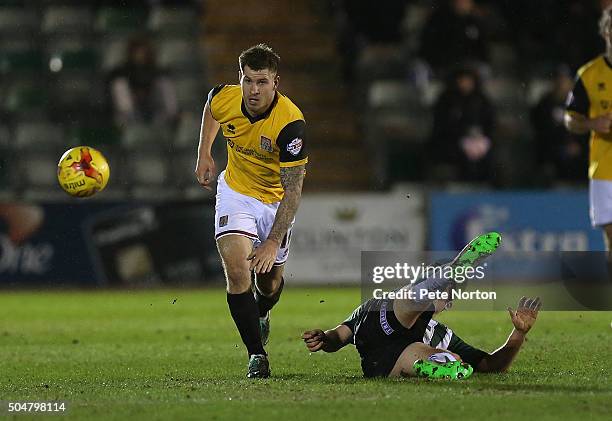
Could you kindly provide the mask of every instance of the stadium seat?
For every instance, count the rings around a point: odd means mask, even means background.
[[[37,111],[44,111],[48,105],[48,95],[46,89],[42,86],[27,82],[23,82],[10,85],[3,99],[2,104],[4,110],[12,114],[20,114],[29,113]]]
[[[21,76],[25,74],[30,74],[42,72],[46,67],[44,56],[39,50],[18,50],[16,51],[4,51],[0,52],[0,73],[4,76],[10,76],[18,74]]]
[[[499,137],[510,139],[523,139],[530,138],[530,131],[531,129],[529,115],[527,111],[521,112],[510,112],[502,110],[497,117],[497,132],[499,133]]]
[[[387,137],[396,139],[400,139],[405,143],[423,143],[429,138],[432,121],[429,113],[421,113],[417,114],[411,113],[401,113],[395,112],[393,113],[382,113],[375,117],[375,130]]]
[[[123,63],[126,57],[126,50],[127,40],[125,37],[121,37],[110,40],[105,39],[99,49],[101,58],[101,70],[108,71],[112,70]]]
[[[171,175],[173,182],[177,187],[188,186],[196,182],[194,172],[197,155],[196,150],[184,150],[177,152],[173,155],[171,169]]]
[[[515,79],[507,78],[493,78],[485,81],[484,87],[491,99],[498,108],[512,109],[513,108],[524,108],[526,105],[526,97],[524,84],[522,84]]]
[[[194,112],[185,112],[181,117],[173,142],[176,147],[180,149],[193,149],[197,144],[199,136],[201,121],[201,116],[200,116]]]
[[[10,144],[10,131],[8,127],[4,125],[0,124],[0,150],[5,150],[9,148]]]
[[[146,150],[166,148],[169,144],[169,132],[168,128],[161,128],[146,124],[131,124],[124,129],[122,140],[122,146],[128,149],[146,148]]]
[[[168,39],[163,41],[159,44],[157,49],[158,55],[158,64],[163,68],[175,73],[187,72],[201,70],[202,55],[196,40],[190,39]]]
[[[120,135],[119,130],[112,126],[98,125],[96,126],[80,126],[72,128],[70,132],[71,144],[78,145],[88,145],[97,148],[102,149],[106,146],[115,146],[120,144]]]
[[[142,9],[112,8],[101,8],[96,15],[95,24],[95,29],[99,32],[112,34],[123,33],[123,34],[137,32],[142,30],[146,22],[146,18],[147,14],[146,10]]]
[[[422,100],[424,104],[428,107],[432,107],[435,103],[439,96],[444,90],[444,83],[438,80],[431,80],[424,85],[422,94]]]
[[[96,85],[87,77],[87,73],[75,73],[73,76],[69,75],[62,75],[54,80],[54,84],[52,90],[54,98],[54,104],[63,109],[77,109],[84,106],[92,105],[96,100],[100,100],[101,88],[96,88]]]
[[[90,31],[92,20],[92,15],[89,9],[80,7],[52,6],[45,10],[42,20],[41,28],[42,32],[47,34],[66,33],[86,33]]]
[[[171,186],[166,185],[169,179],[169,162],[163,157],[158,154],[143,153],[138,155],[137,159],[126,158],[123,165],[126,169],[126,178],[131,180],[131,193],[133,197],[138,199],[161,200],[172,198],[177,195],[175,183]]]
[[[200,24],[197,19],[198,13],[194,9],[185,7],[181,8],[161,7],[155,7],[150,13],[147,26],[149,30],[160,33],[168,33],[172,34],[181,33],[183,34],[196,32],[199,28]]]
[[[553,82],[549,79],[540,79],[539,78],[530,80],[527,87],[527,102],[531,107],[537,104],[543,96],[553,88]]]
[[[15,7],[0,7],[0,34],[11,34],[17,32],[25,33],[26,32],[36,32],[39,27],[39,20],[35,11],[27,9]]]
[[[492,43],[490,47],[490,63],[495,75],[515,75],[520,68],[521,67],[516,65],[518,60],[515,49],[512,44],[500,43]]]
[[[14,147],[18,149],[23,149],[28,150],[30,149],[55,151],[59,148],[66,146],[66,140],[62,128],[59,126],[48,122],[38,121],[29,121],[19,123],[15,130],[15,140]]]
[[[377,45],[366,45],[360,53],[355,66],[355,72],[357,80],[367,82],[379,79],[390,79],[405,77],[406,68],[406,64],[401,46],[397,45]]]
[[[368,96],[368,105],[375,110],[386,109],[390,109],[403,110],[407,112],[411,110],[421,108],[420,95],[416,89],[403,80],[379,80],[372,83],[369,89]]]
[[[10,151],[9,147],[10,143],[10,133],[9,128],[3,125],[0,125],[0,193],[8,190],[11,184],[10,181],[10,163],[14,161],[10,155]]]
[[[411,51],[416,51],[420,44],[420,35],[425,24],[431,12],[432,8],[428,5],[415,3],[407,6],[404,20],[402,24],[402,31],[404,34],[404,41],[408,44]]]
[[[202,79],[190,77],[186,77],[182,78],[177,78],[174,82],[179,106],[179,110],[190,111],[200,110],[205,102],[207,93],[203,86]]]
[[[25,183],[30,187],[55,186],[57,183],[57,161],[58,157],[54,154],[37,153],[35,154],[27,154],[19,164],[21,168],[19,173]]]
[[[86,48],[81,49],[69,50],[60,51],[56,52],[49,57],[49,67],[51,71],[55,73],[64,72],[94,72],[97,70],[98,58],[96,49]]]

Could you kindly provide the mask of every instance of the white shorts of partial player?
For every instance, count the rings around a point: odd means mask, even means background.
[[[590,216],[592,225],[595,227],[606,225],[612,223],[612,181],[595,179],[591,179],[589,192],[590,202]]]

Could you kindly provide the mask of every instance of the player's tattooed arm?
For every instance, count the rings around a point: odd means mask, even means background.
[[[275,241],[280,245],[283,238],[286,234],[296,214],[300,202],[305,171],[305,165],[290,167],[281,167],[280,172],[280,179],[284,190],[284,194],[276,214],[275,220],[269,235],[268,239]]]

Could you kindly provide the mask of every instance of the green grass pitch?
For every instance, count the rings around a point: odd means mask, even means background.
[[[268,346],[274,377],[255,381],[245,379],[246,355],[226,306],[223,290],[173,290],[124,292],[3,292],[0,298],[0,399],[6,416],[6,401],[68,401],[68,417],[82,419],[309,419],[453,419],[610,419],[612,336],[612,313],[543,312],[509,373],[475,376],[463,382],[429,381],[421,379],[367,380],[361,377],[358,354],[352,345],[335,354],[308,354],[299,338],[304,329],[333,327],[359,303],[359,289],[299,288],[288,285],[278,306],[273,310],[271,342]],[[489,351],[504,341],[512,327],[506,312],[449,312],[439,318],[468,342]],[[14,419],[27,419],[22,414]]]

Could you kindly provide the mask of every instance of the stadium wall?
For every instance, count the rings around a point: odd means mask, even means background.
[[[400,190],[389,193],[349,194],[305,194],[291,237],[291,253],[286,269],[286,278],[293,283],[320,284],[354,284],[359,282],[361,251],[387,251],[457,250],[478,233],[491,230],[500,231],[504,237],[504,250],[522,252],[604,250],[601,233],[589,226],[587,191],[565,191],[465,193],[428,192],[411,189],[409,194]],[[214,204],[209,201],[164,203],[106,202],[86,201],[77,203],[0,203],[0,287],[133,287],[223,285],[222,272],[214,241]]]

